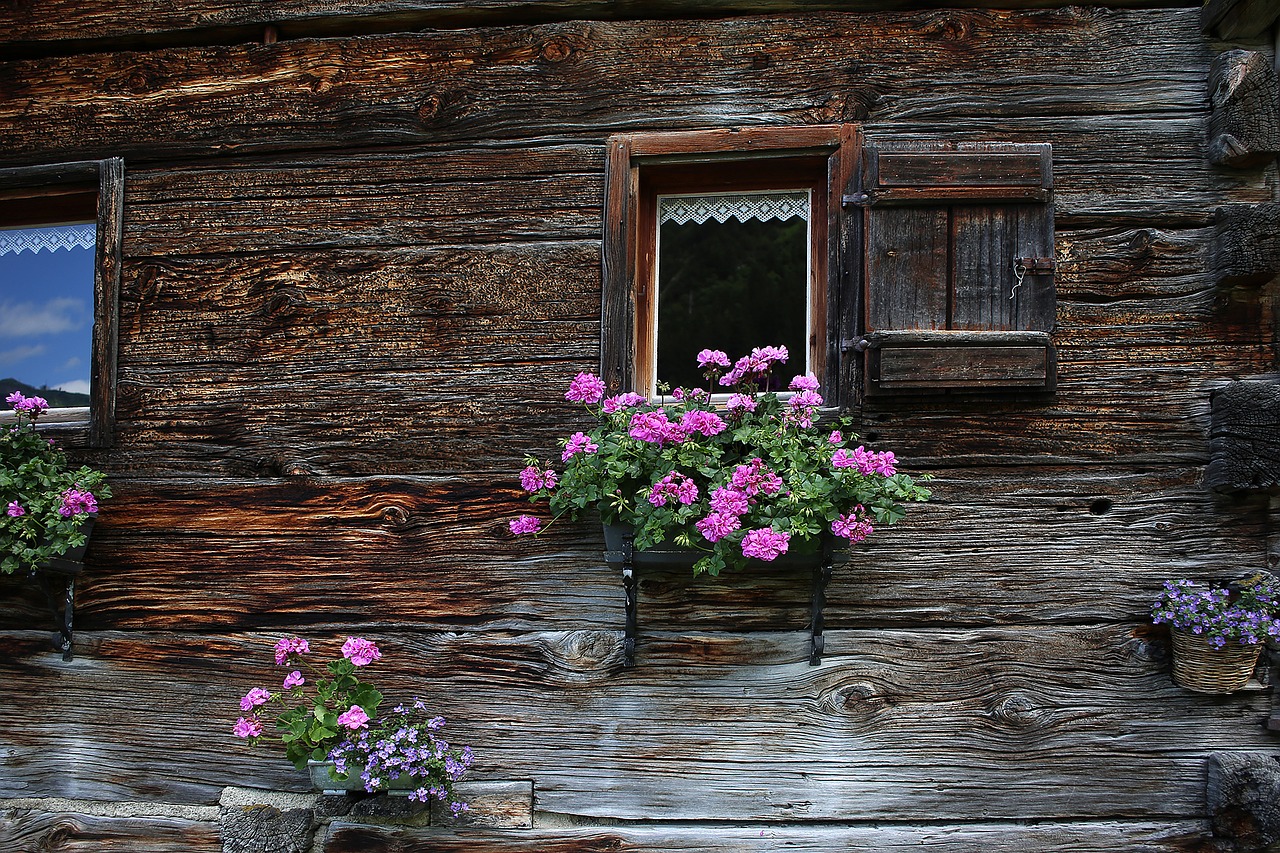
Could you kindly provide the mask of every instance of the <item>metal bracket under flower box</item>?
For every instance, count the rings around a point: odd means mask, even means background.
[[[87,542],[95,522],[95,516],[89,514],[80,521],[80,532],[85,535],[86,544],[70,550],[64,556],[52,558],[32,572],[33,579],[37,579],[46,596],[54,617],[56,629],[52,635],[53,649],[62,652],[63,660],[68,662],[73,659],[72,645],[74,637],[73,624],[76,580],[84,570],[83,558],[87,550]],[[62,579],[65,579],[65,586],[60,588]]]
[[[607,563],[621,567],[623,585],[625,614],[623,652],[623,667],[628,668],[634,667],[638,628],[638,592],[634,561],[636,554],[633,535],[629,532],[624,532],[616,548],[607,549],[604,554]],[[821,665],[825,642],[823,637],[825,600],[826,589],[832,577],[834,566],[834,553],[831,540],[824,538],[819,558],[812,568],[810,640],[810,666]],[[614,537],[607,535],[607,540]]]

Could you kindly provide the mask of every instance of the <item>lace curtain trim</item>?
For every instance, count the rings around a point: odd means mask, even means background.
[[[52,252],[61,249],[94,248],[96,239],[96,227],[93,223],[80,225],[52,226],[24,229],[0,229],[0,256],[28,251],[37,253],[43,250]]]
[[[743,222],[754,220],[767,221],[772,219],[785,220],[797,217],[807,221],[809,216],[809,193],[805,191],[764,191],[759,192],[686,196],[661,196],[659,202],[659,223],[673,222],[677,224],[695,223],[702,224],[711,218],[722,224],[732,217]]]

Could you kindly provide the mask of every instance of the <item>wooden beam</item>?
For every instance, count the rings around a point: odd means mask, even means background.
[[[1210,253],[1209,268],[1216,282],[1224,286],[1260,285],[1280,274],[1280,202],[1255,205],[1228,205],[1217,209]]]
[[[1280,151],[1280,88],[1272,61],[1259,51],[1231,50],[1216,56],[1210,68],[1209,91],[1212,110],[1209,125],[1209,160],[1216,165],[1243,168],[1262,166],[1274,159]]]
[[[1210,447],[1212,458],[1206,470],[1206,484],[1215,491],[1226,492],[1263,491],[1280,488],[1280,376],[1270,379],[1231,382],[1212,396]]]
[[[1206,0],[1201,10],[1201,21],[1204,31],[1224,40],[1248,38],[1263,34],[1280,16],[1280,6],[1273,0]]]

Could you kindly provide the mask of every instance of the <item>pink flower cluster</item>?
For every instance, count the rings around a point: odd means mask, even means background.
[[[13,391],[5,400],[12,405],[14,411],[25,412],[34,418],[48,410],[49,406],[47,400],[38,396],[27,397],[19,391]]]
[[[534,516],[526,515],[522,515],[509,521],[508,525],[511,533],[515,535],[520,535],[532,533],[536,534],[542,528],[542,523],[540,519]]]
[[[276,665],[284,665],[291,655],[298,655],[310,653],[309,643],[305,638],[293,637],[286,637],[278,641],[274,649]]]
[[[727,485],[718,488],[712,492],[709,501],[709,514],[695,523],[695,527],[710,542],[714,543],[740,528],[742,516],[748,512],[755,496],[762,494],[768,496],[779,494],[784,485],[782,479],[765,465],[762,459],[755,458],[748,463],[736,466]],[[770,560],[786,550],[789,534],[781,534],[781,551],[774,547],[779,540],[762,537],[760,531],[750,531],[743,541],[744,556],[759,556],[777,551],[771,556],[761,558]],[[748,547],[754,552],[748,554]]]
[[[305,679],[300,671],[294,670],[289,673],[284,679],[282,685],[284,689],[291,689],[302,686],[305,682]]]
[[[607,414],[612,414],[626,409],[631,408],[646,402],[646,398],[642,395],[634,392],[626,392],[626,393],[610,397],[604,400],[602,408],[603,412]]]
[[[729,358],[725,352],[719,350],[703,349],[696,356],[697,364],[700,368],[717,372],[716,368],[728,368],[731,363]]]
[[[832,532],[836,535],[847,539],[854,543],[864,541],[873,531],[873,527],[867,515],[863,505],[859,504],[850,513],[838,516],[832,524]]]
[[[877,473],[886,476],[894,476],[896,469],[896,459],[894,453],[890,451],[879,453],[869,451],[862,445],[852,451],[842,449],[838,450],[833,454],[832,463],[835,468],[856,468],[861,474],[866,475]]]
[[[67,518],[79,515],[97,513],[98,505],[95,497],[92,493],[73,488],[63,492],[61,505],[58,510],[60,515]]]
[[[245,718],[240,716],[237,720],[233,728],[233,735],[240,738],[251,738],[260,736],[263,731],[263,726],[261,721],[256,717]]]
[[[382,657],[381,652],[373,642],[363,638],[349,637],[344,643],[341,650],[344,657],[351,661],[354,666],[359,667],[366,666]]]
[[[566,441],[564,449],[562,453],[562,461],[567,461],[578,453],[593,454],[597,453],[599,449],[599,445],[591,441],[587,435],[579,431],[577,432]]]
[[[754,348],[750,354],[742,357],[734,364],[733,369],[719,379],[719,384],[723,386],[732,386],[741,382],[745,379],[755,379],[764,377],[768,374],[775,363],[785,363],[789,357],[786,346]]]
[[[371,719],[362,707],[358,705],[353,705],[345,712],[337,718],[337,723],[347,729],[353,731],[362,728],[367,728],[368,721]]]
[[[730,395],[726,403],[726,409],[731,414],[739,414],[753,412],[757,409],[757,399],[752,395],[736,393]]]
[[[240,706],[242,711],[250,711],[254,708],[267,703],[271,698],[270,692],[262,688],[255,687],[250,690],[241,700]]]
[[[695,433],[708,437],[714,436],[727,428],[727,424],[715,413],[697,409],[684,412],[679,421],[670,421],[665,410],[660,409],[655,411],[634,413],[629,422],[629,436],[639,441],[655,444],[679,444]]]
[[[673,472],[668,474],[652,486],[647,500],[654,506],[665,506],[669,500],[674,500],[683,505],[693,504],[698,498],[699,492],[696,484],[690,477],[678,472]]]
[[[571,383],[569,389],[564,395],[566,400],[591,404],[599,403],[603,398],[605,390],[605,384],[601,379],[589,373],[584,372],[578,374]]]
[[[528,466],[520,472],[520,479],[522,487],[528,492],[533,493],[544,489],[551,490],[557,485],[558,480],[556,472],[552,468],[541,469],[535,466]]]
[[[824,399],[816,390],[808,389],[803,389],[794,394],[788,401],[789,408],[784,414],[784,422],[807,429],[813,426],[813,419],[819,407],[823,405]]]
[[[20,517],[26,514],[25,509],[16,501],[11,501],[7,506],[6,512],[9,517]]]
[[[742,551],[744,556],[771,561],[788,551],[790,534],[783,532],[777,532],[768,527],[749,531],[745,534],[742,544]]]

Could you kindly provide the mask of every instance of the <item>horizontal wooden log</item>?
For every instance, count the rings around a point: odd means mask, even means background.
[[[689,42],[685,26],[663,22],[595,22],[379,36],[356,40],[304,39],[268,44],[151,51],[143,62],[130,53],[104,54],[87,69],[73,56],[0,64],[0,90],[11,94],[0,103],[0,141],[6,162],[75,158],[77,152],[111,151],[139,164],[156,158],[302,147],[345,150],[357,145],[439,143],[464,139],[525,138],[591,129],[598,139],[615,130],[856,121],[869,117],[951,138],[959,127],[993,140],[1032,117],[1071,116],[1098,141],[1100,116],[1148,116],[1166,110],[1198,122],[1200,96],[1209,60],[1195,9],[1112,11],[1096,8],[1012,13],[965,10],[870,16],[833,13],[699,22],[699,39]],[[1011,76],[1003,70],[1045,53],[1052,43],[1053,69]],[[1150,167],[1160,169],[1160,151],[1148,151]],[[538,102],[537,116],[512,105]],[[270,79],[271,98],[261,98],[263,79]]]
[[[348,480],[166,482],[122,480],[100,516],[80,588],[76,624],[80,629],[277,629],[289,625],[361,626],[375,613],[383,624],[419,624],[446,628],[622,630],[621,579],[605,566],[601,534],[593,522],[559,523],[538,539],[510,537],[505,521],[529,509],[513,485],[505,488],[464,480],[375,478]],[[1266,506],[1223,502],[1204,488],[1197,465],[1142,474],[1099,468],[939,470],[931,503],[911,506],[907,521],[878,531],[836,575],[827,597],[826,624],[830,629],[876,625],[1048,623],[1141,620],[1164,578],[1232,578],[1265,566]],[[640,574],[640,632],[715,630],[793,631],[798,643],[810,620],[808,573],[762,569],[694,581],[685,569],[646,570]],[[40,592],[19,578],[0,579],[5,604],[0,623],[9,628],[43,628],[52,618]]]
[[[53,0],[23,15],[6,9],[0,12],[0,27],[23,53],[63,52],[133,45],[145,46],[261,40],[265,26],[276,27],[279,37],[291,39],[376,32],[399,32],[470,25],[549,21],[730,16],[746,14],[817,12],[832,10],[866,12],[920,7],[914,0],[663,0],[576,0],[551,4],[521,0],[478,2],[471,0],[433,0],[429,2],[388,2],[384,0],[347,0],[341,3],[287,0],[265,7],[225,0],[207,3],[166,3],[155,0],[135,3],[135,15],[124,16],[64,0]],[[1042,8],[1067,5],[1063,0],[969,0],[965,6],[1011,9]],[[1094,5],[1106,7],[1150,6],[1146,0],[1098,0]]]
[[[1245,380],[1230,383],[1216,391],[1212,398],[1212,418],[1210,434],[1211,461],[1206,471],[1206,485],[1221,492],[1268,491],[1280,489],[1280,376],[1267,380]]]
[[[1280,202],[1255,205],[1230,205],[1217,209],[1211,249],[1210,268],[1216,281],[1223,286],[1254,286],[1264,284],[1280,274]]]
[[[829,632],[832,652],[821,667],[809,667],[805,645],[788,634],[661,634],[648,639],[634,669],[621,671],[618,657],[580,633],[505,634],[500,632],[364,634],[380,644],[384,657],[365,674],[390,697],[418,696],[448,719],[449,740],[475,748],[475,779],[531,779],[538,811],[630,820],[906,821],[925,813],[934,821],[1107,819],[1199,815],[1204,807],[1203,761],[1212,751],[1271,749],[1271,736],[1259,724],[1270,704],[1265,694],[1239,694],[1228,702],[1175,687],[1161,643],[1135,625],[964,630],[869,630]],[[240,695],[255,684],[272,687],[282,671],[269,664],[274,636],[92,634],[71,664],[45,651],[42,634],[5,633],[0,673],[9,687],[0,703],[5,716],[27,721],[9,733],[0,778],[0,796],[76,796],[99,799],[146,797],[171,802],[213,802],[224,784],[303,791],[307,781],[266,744],[250,751],[229,735]],[[333,653],[343,638],[306,632],[318,653]]]
[[[994,853],[1022,853],[1027,850],[1108,853],[1121,849],[1138,853],[1208,853],[1210,837],[1201,821],[1092,821],[1031,825],[988,822],[964,825],[867,826],[661,827],[629,826],[589,827],[529,832],[457,832],[377,826],[340,821],[330,827],[324,839],[323,853],[600,853],[605,850],[632,853],[771,853],[780,849],[825,853],[835,850],[873,849],[885,853],[905,853],[925,847],[944,853],[968,853],[977,849]]]
[[[1209,90],[1212,109],[1209,125],[1208,159],[1214,164],[1236,168],[1259,167],[1273,161],[1280,153],[1280,86],[1271,56],[1258,51],[1232,50],[1215,56],[1209,72]]]
[[[27,808],[0,808],[0,845],[11,851],[65,851],[69,853],[99,853],[104,850],[117,849],[146,853],[219,853],[223,850],[217,823],[162,816],[143,817],[90,815],[64,812],[45,812]]]

